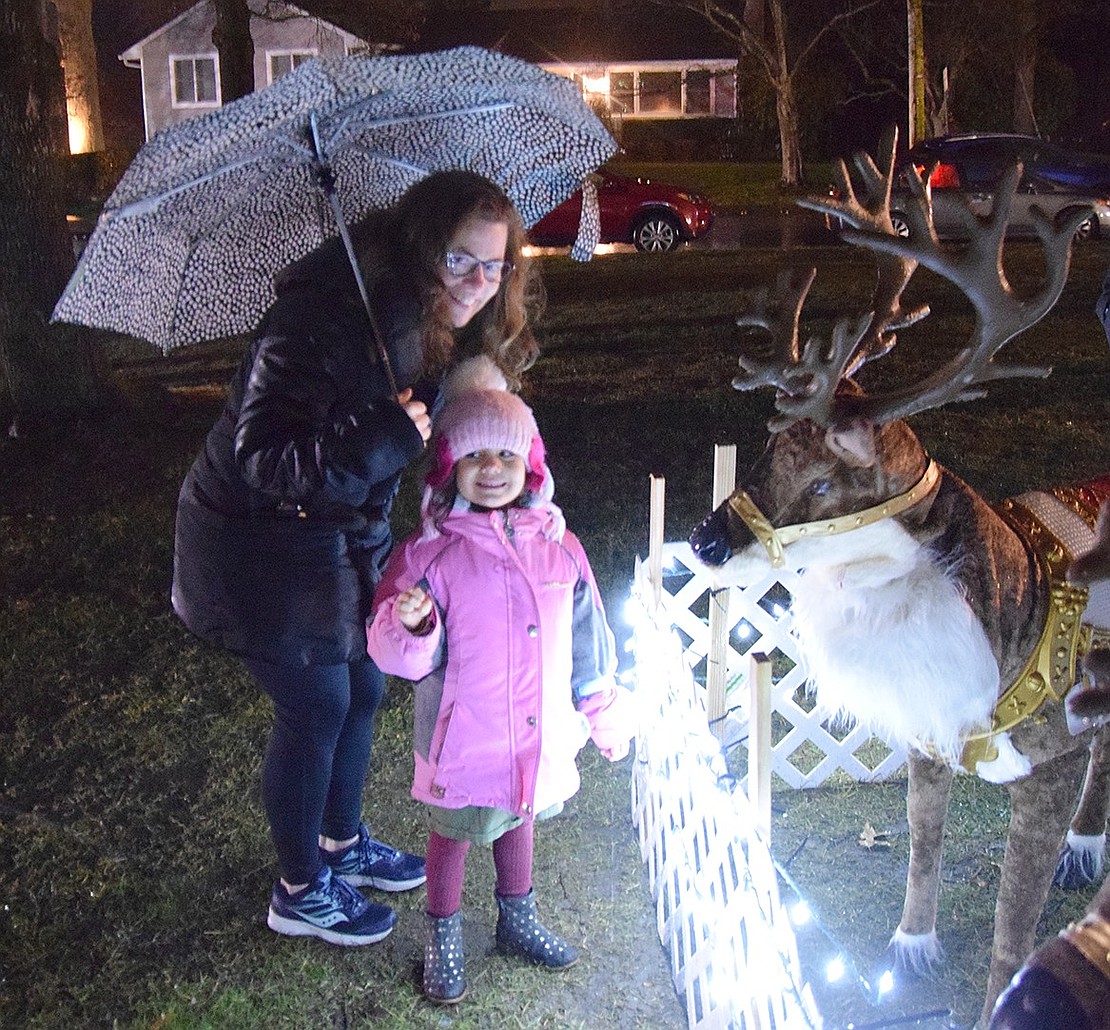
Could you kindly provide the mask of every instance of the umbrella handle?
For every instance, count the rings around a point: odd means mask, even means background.
[[[372,308],[363,276],[335,188],[335,177],[321,151],[315,116],[313,111],[309,117],[317,179],[332,209],[365,310],[368,317],[378,353],[392,396],[397,397],[400,392],[393,372],[392,365],[377,319]]]

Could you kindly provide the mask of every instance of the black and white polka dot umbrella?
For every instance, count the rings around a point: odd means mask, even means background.
[[[340,58],[309,61],[265,90],[160,132],[141,149],[110,198],[52,317],[149,339],[165,352],[182,344],[250,332],[273,301],[273,273],[341,231],[336,209],[348,224],[395,202],[414,183],[432,171],[466,168],[498,183],[513,200],[528,227],[568,197],[618,148],[571,81],[516,59],[475,47],[406,56]],[[586,204],[575,256],[585,259],[592,252],[598,233],[596,204]],[[331,204],[320,180],[334,180]]]

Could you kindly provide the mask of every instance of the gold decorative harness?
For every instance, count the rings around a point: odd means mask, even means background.
[[[1088,589],[1067,583],[1065,576],[1067,567],[1076,556],[1036,513],[1017,499],[1007,499],[995,509],[1006,523],[1025,540],[1038,561],[1049,587],[1049,604],[1044,627],[1037,645],[1013,683],[997,700],[989,729],[967,736],[960,763],[964,769],[974,773],[976,763],[993,761],[999,754],[994,738],[1034,715],[1048,698],[1060,703],[1077,681],[1076,670],[1079,661],[1095,643],[1104,644],[1108,638],[1107,632],[1082,623],[1082,617],[1087,605]],[[1048,491],[1049,495],[1080,517],[1093,530],[1104,494],[1099,490],[1086,487],[1065,487]]]

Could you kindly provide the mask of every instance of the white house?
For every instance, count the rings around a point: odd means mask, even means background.
[[[714,155],[737,119],[738,59],[735,47],[714,33],[703,17],[681,8],[643,3],[610,4],[594,0],[491,0],[487,6],[447,8],[425,23],[418,45],[429,50],[467,43],[502,51],[574,80],[594,107],[607,116],[609,127],[625,149],[669,156],[683,154]]]
[[[200,1],[119,55],[120,61],[141,71],[145,135],[148,140],[160,129],[221,106],[222,99],[217,51],[212,39],[216,16],[212,0]],[[309,58],[320,56],[342,56],[369,47],[365,41],[342,29],[281,0],[247,0],[252,13],[251,34],[254,45],[254,80],[258,91]]]

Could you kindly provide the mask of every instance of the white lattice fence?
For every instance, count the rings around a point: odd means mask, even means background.
[[[641,715],[632,787],[632,812],[656,905],[659,936],[670,960],[676,990],[684,1000],[690,1030],[789,1030],[822,1026],[810,989],[802,979],[792,928],[779,899],[777,879],[767,844],[753,831],[758,822],[735,778],[729,774],[717,737],[710,731],[701,693],[696,690],[672,628],[654,621],[666,611],[642,602],[633,641],[636,658],[636,687]],[[651,586],[638,574],[634,599],[650,597]]]
[[[745,737],[748,715],[747,654],[754,649],[768,655],[775,665],[772,705],[776,718],[773,726],[772,771],[792,787],[815,787],[841,769],[854,781],[869,782],[885,779],[904,765],[905,753],[857,726],[845,732],[831,730],[806,696],[806,677],[793,628],[793,619],[789,609],[791,591],[798,579],[790,570],[775,570],[763,579],[744,588],[731,588],[728,592],[728,617],[722,629],[727,633],[727,726],[715,728],[718,737],[728,742]],[[684,661],[702,683],[711,644],[707,615],[711,585],[686,543],[664,543],[661,605],[682,638]]]

